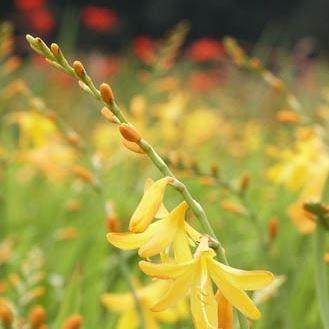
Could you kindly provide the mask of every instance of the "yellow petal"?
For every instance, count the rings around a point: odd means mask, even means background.
[[[223,329],[233,329],[233,308],[231,303],[229,303],[227,299],[223,296],[219,290],[218,291],[216,295],[216,298],[218,306],[218,326]]]
[[[211,278],[215,283],[220,291],[223,295],[232,305],[249,318],[255,320],[259,319],[261,315],[258,309],[253,302],[246,293],[242,290],[238,288],[228,281],[225,275],[222,270],[217,267],[209,266],[209,270]]]
[[[130,250],[138,248],[144,244],[149,240],[150,240],[153,234],[152,230],[146,230],[145,232],[141,233],[122,233],[112,232],[107,234],[107,240],[113,245],[118,248],[125,250]]]
[[[156,312],[162,311],[174,305],[184,298],[187,294],[193,282],[193,271],[188,271],[181,276],[172,283],[168,290],[160,300],[153,306],[152,305],[151,311]]]
[[[124,146],[129,150],[135,153],[140,154],[145,154],[145,151],[137,144],[133,142],[131,142],[123,138],[122,137],[121,141]]]
[[[165,177],[153,183],[145,192],[130,221],[129,230],[133,232],[142,232],[146,229],[153,219],[157,213],[161,205],[165,190],[166,186],[173,180],[171,177]]]
[[[135,310],[131,310],[131,311],[124,313],[119,319],[116,329],[137,329],[139,326],[139,318],[137,313]]]
[[[196,267],[196,277],[191,294],[191,313],[192,313],[195,326],[198,329],[209,329],[218,328],[217,308],[217,304],[214,295],[212,285],[210,279],[208,275],[207,265],[205,261],[201,258]]]
[[[203,235],[196,230],[189,224],[186,221],[185,223],[185,229],[188,234],[194,242],[199,242],[201,240],[202,236]]]
[[[103,305],[105,305],[107,309],[114,311],[121,312],[126,311],[130,309],[134,309],[135,305],[134,299],[130,293],[104,293],[101,298]]]
[[[187,261],[192,259],[192,254],[190,248],[188,239],[184,230],[178,229],[175,238],[173,242],[174,257],[176,262],[180,263],[181,262]]]
[[[155,218],[164,218],[168,216],[169,215],[169,211],[167,209],[162,202],[158,211],[155,216]],[[155,182],[150,178],[148,178],[145,183],[144,187],[144,191],[145,191],[150,188],[150,186]]]
[[[165,250],[169,246],[170,246],[174,239],[175,235],[177,231],[177,227],[174,225],[172,225],[170,217],[169,218],[163,219],[159,221],[158,229],[153,235],[151,239],[141,246],[138,252],[139,256],[143,258],[147,258],[159,254]]]
[[[257,290],[265,287],[269,285],[273,281],[274,277],[272,273],[267,271],[246,271],[238,269],[233,268],[220,263],[212,259],[209,259],[208,262],[213,263],[214,266],[218,266],[223,272],[228,280],[232,283],[237,287],[243,290]]]
[[[156,264],[144,261],[140,261],[139,264],[140,269],[147,275],[161,279],[174,279],[178,277],[183,274],[191,268],[196,262],[195,260],[190,260],[192,261],[185,262],[178,264],[172,263]]]

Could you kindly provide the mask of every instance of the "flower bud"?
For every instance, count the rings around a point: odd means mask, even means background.
[[[119,119],[106,107],[103,107],[101,111],[101,113],[106,119],[112,123],[116,124],[120,123]]]
[[[58,45],[59,44],[53,43],[52,43],[50,47],[51,51],[55,57],[58,57],[60,53],[60,49]]]
[[[108,104],[112,103],[114,101],[114,97],[113,92],[111,88],[108,84],[104,83],[102,83],[99,88],[100,90],[101,96],[104,102]]]
[[[61,328],[62,329],[80,329],[82,325],[82,317],[80,315],[76,314],[69,317],[65,322]]]
[[[29,316],[29,323],[32,329],[33,328],[37,329],[43,324],[44,324],[46,318],[46,314],[45,309],[41,306],[36,306],[30,311]]]
[[[268,236],[270,244],[277,236],[279,227],[279,222],[277,218],[271,218],[268,224]]]
[[[74,61],[73,66],[75,72],[80,79],[83,79],[85,77],[86,73],[85,69],[83,65],[80,61]]]
[[[141,136],[133,126],[126,124],[122,124],[119,126],[119,130],[123,138],[131,142],[137,143],[138,142],[141,140]]]
[[[137,144],[133,142],[131,142],[123,138],[122,141],[122,145],[123,143],[124,147],[131,151],[135,153],[141,154],[145,154],[145,151]]]
[[[94,178],[91,172],[84,168],[80,166],[75,166],[72,170],[75,175],[84,181],[90,183],[94,181]]]
[[[9,307],[5,302],[1,302],[0,300],[0,324],[1,324],[6,328],[11,328],[13,321],[13,313]]]

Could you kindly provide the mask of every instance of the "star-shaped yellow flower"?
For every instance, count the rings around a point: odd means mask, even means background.
[[[187,202],[182,202],[168,214],[168,216],[151,224],[143,233],[120,233],[112,232],[107,235],[108,242],[121,249],[127,250],[139,248],[138,252],[141,257],[146,258],[154,256],[163,252],[169,247],[172,247],[176,261],[185,261],[191,259],[192,257],[189,244],[190,240],[196,241],[202,236],[185,221],[185,214],[188,207]]]
[[[162,311],[172,306],[188,294],[190,294],[191,304],[191,308],[195,324],[198,329],[218,328],[217,305],[213,292],[212,281],[213,281],[225,299],[246,316],[251,319],[255,320],[260,318],[260,312],[244,290],[256,290],[264,287],[270,284],[273,279],[272,273],[265,271],[245,271],[233,268],[219,262],[214,259],[215,253],[208,245],[208,237],[203,237],[195,254],[193,260],[188,261],[176,264],[169,263],[161,264],[156,264],[144,261],[139,263],[141,269],[146,274],[160,279],[173,280],[170,287],[166,293],[156,304],[152,306],[151,310],[156,311]]]

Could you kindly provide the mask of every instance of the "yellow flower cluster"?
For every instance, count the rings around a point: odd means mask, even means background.
[[[305,234],[313,232],[315,227],[315,223],[311,218],[309,213],[305,211],[303,206],[307,202],[320,202],[329,171],[329,158],[327,153],[326,146],[313,129],[303,129],[298,132],[295,148],[282,150],[271,150],[271,154],[280,161],[268,171],[268,177],[275,182],[286,185],[290,189],[295,190],[302,189],[298,198],[289,208],[288,213],[293,223],[301,233]]]
[[[188,296],[190,302],[190,306],[195,328],[200,329],[220,328],[229,329],[233,326],[232,310],[233,306],[250,319],[255,320],[260,319],[260,312],[251,299],[245,291],[261,289],[269,285],[273,279],[273,275],[266,271],[244,271],[230,267],[215,260],[216,252],[211,248],[209,237],[198,232],[187,222],[185,216],[189,206],[185,201],[181,203],[171,211],[167,211],[163,205],[163,200],[166,187],[174,182],[173,177],[165,177],[155,182],[149,181],[145,189],[144,195],[132,216],[129,226],[130,232],[124,233],[112,232],[107,235],[108,241],[115,246],[125,250],[138,249],[139,256],[149,260],[138,263],[141,269],[145,274],[159,280],[153,282],[151,286],[138,291],[137,294],[142,302],[143,308],[147,307],[146,318],[147,323],[156,317],[153,313],[161,315],[180,303]],[[119,303],[114,303],[116,294],[106,294],[103,302],[111,309],[115,310]],[[160,254],[161,263],[150,262],[149,258]],[[155,293],[159,284],[163,289],[163,280],[166,288],[160,293]],[[155,217],[159,219],[152,223]],[[213,290],[217,286],[217,293]],[[130,325],[124,328],[132,328]],[[153,325],[146,328],[154,328]]]

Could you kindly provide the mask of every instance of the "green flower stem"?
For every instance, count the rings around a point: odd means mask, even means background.
[[[238,312],[237,311],[240,327],[240,329],[249,329],[249,324],[248,320],[245,316],[244,317],[242,313]]]
[[[324,329],[329,329],[329,302],[328,277],[327,273],[326,264],[323,257],[325,252],[326,243],[326,237],[327,231],[319,219],[316,230],[314,237],[315,263],[315,271],[316,289],[319,308],[320,313]]]

